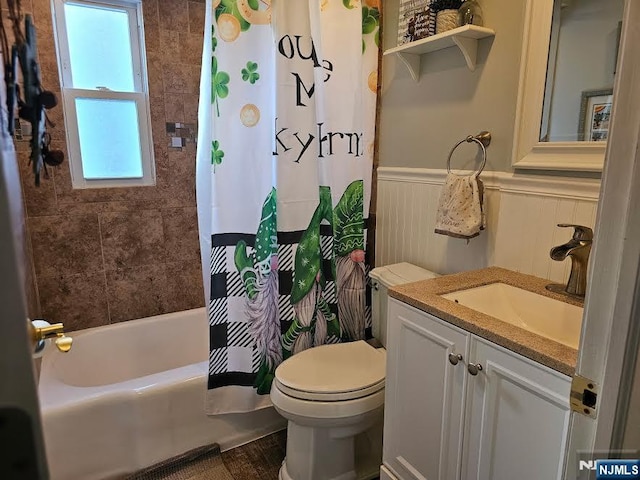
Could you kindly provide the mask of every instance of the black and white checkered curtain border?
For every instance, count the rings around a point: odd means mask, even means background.
[[[234,264],[234,255],[237,242],[243,239],[248,246],[248,255],[252,255],[255,242],[255,235],[243,234],[221,234],[212,236],[212,247],[210,260],[211,288],[208,310],[210,344],[208,389],[231,385],[252,386],[260,364],[260,357],[248,329],[245,289],[239,273]],[[290,294],[293,283],[295,252],[303,231],[278,233],[278,263],[279,289],[278,308],[282,333],[286,332],[294,319],[294,309],[290,300]],[[333,236],[329,226],[324,224],[321,228],[321,251],[323,260],[326,264],[323,270],[327,275],[325,288],[323,294],[332,311],[337,313],[337,301],[335,280],[332,276],[330,264],[333,253]],[[370,285],[367,281],[366,321],[367,337],[371,337],[371,314]],[[339,343],[340,339],[332,335],[326,343]],[[368,279],[369,265],[366,269]]]

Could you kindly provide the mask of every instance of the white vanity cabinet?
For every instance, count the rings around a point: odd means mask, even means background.
[[[570,413],[569,400],[571,378],[546,367],[394,299],[389,300],[387,363],[382,480],[514,480],[561,480]]]
[[[385,404],[383,462],[399,479],[459,479],[461,463],[465,383],[468,375],[464,364],[469,348],[470,334],[443,322],[432,319],[429,315],[390,298],[387,328],[387,368],[385,384]],[[454,366],[449,359],[449,354],[458,364]]]

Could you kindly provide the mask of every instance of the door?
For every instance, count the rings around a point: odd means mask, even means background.
[[[0,303],[0,324],[3,342],[0,352],[0,428],[0,477],[4,480],[39,480],[48,478],[33,363],[27,331],[27,319],[24,283],[23,247],[24,217],[22,209],[22,197],[15,153],[12,140],[5,133],[6,120],[6,116],[0,122]],[[0,100],[4,106],[4,96],[0,93]],[[0,77],[0,84],[4,86],[4,80]]]
[[[467,399],[465,408],[466,420],[462,479],[467,480],[561,480],[562,478],[570,414],[569,397],[571,381],[568,377],[478,337],[471,336],[470,362],[481,365],[481,369],[471,370],[475,375],[468,373]]]
[[[638,347],[638,322],[632,322],[633,315],[640,307],[640,298],[635,289],[640,277],[640,89],[637,82],[640,77],[640,55],[637,47],[640,43],[640,1],[626,0],[614,93],[614,102],[610,132],[605,158],[605,164],[589,275],[581,342],[576,373],[595,381],[599,388],[596,420],[575,413],[571,423],[566,475],[567,480],[577,478],[578,452],[605,451],[620,448],[627,411],[625,405],[629,395],[630,381],[621,382],[621,378],[632,379],[635,357]]]
[[[384,431],[383,462],[393,475],[404,480],[420,479],[435,480],[449,480],[458,478],[461,455],[465,366],[469,334],[443,322],[430,315],[390,298],[387,325],[387,366]]]

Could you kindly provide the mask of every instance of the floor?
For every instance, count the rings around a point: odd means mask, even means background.
[[[285,456],[286,446],[286,430],[233,449],[220,454],[217,446],[206,447],[189,452],[179,459],[173,459],[127,477],[123,480],[277,480],[280,467]]]
[[[222,453],[222,459],[225,465],[235,480],[256,480],[254,479],[274,480],[278,479],[278,473],[286,452],[286,430],[284,430],[237,448]]]
[[[217,446],[205,447],[194,453],[187,453],[176,466],[175,459],[153,467],[147,470],[128,477],[123,480],[277,480],[280,467],[286,452],[286,429],[255,441],[220,454]]]

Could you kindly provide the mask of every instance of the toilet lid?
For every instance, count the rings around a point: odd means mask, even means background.
[[[286,394],[302,399],[332,401],[359,398],[384,388],[386,353],[384,349],[376,349],[364,341],[327,345],[311,348],[297,354],[283,362],[276,370],[275,375],[277,386]]]

